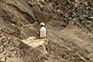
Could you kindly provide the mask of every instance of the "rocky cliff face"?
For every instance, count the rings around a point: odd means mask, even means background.
[[[81,1],[73,0],[74,1],[70,0],[0,0],[0,62],[93,62],[93,50],[92,52],[93,46],[93,33],[92,35],[93,29],[93,0],[79,0]],[[37,38],[39,38],[39,27],[40,29],[39,23],[42,22],[42,21],[46,23],[46,27],[48,32],[47,35],[49,42],[47,47],[48,55],[43,55],[39,49],[39,47],[37,48],[33,48],[28,46],[20,41],[29,37],[34,36]]]

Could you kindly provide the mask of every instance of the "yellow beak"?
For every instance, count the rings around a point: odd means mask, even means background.
[[[42,25],[41,22],[40,25]]]

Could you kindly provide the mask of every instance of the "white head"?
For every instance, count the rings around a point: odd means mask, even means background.
[[[40,23],[41,26],[45,26],[45,23],[43,22]]]

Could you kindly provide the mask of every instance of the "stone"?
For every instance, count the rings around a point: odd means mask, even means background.
[[[42,3],[45,3],[45,0],[38,0]]]
[[[5,62],[6,58],[4,57],[3,56],[0,60],[3,62]]]
[[[90,17],[88,18],[93,20],[93,17]]]
[[[22,11],[27,13],[28,14],[35,20],[35,17],[33,12],[31,8],[30,9],[30,5],[29,7],[28,4],[23,0],[18,1],[20,0],[12,0],[18,8]]]
[[[0,46],[0,52],[1,54],[4,50],[4,47],[2,46]]]
[[[24,62],[22,59],[16,58],[7,58],[6,62]]]

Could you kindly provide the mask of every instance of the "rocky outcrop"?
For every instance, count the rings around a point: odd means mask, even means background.
[[[93,21],[92,19],[93,15],[93,1],[91,0],[79,0],[81,1],[73,0],[74,1],[66,0],[27,0],[0,0],[0,62],[93,62],[93,50],[92,52],[93,46],[93,35],[92,37]],[[23,43],[22,44],[22,40],[26,39],[26,38],[34,36],[37,38],[39,38],[39,30],[40,26],[39,23],[42,22],[42,21],[46,23],[46,27],[48,32],[47,35],[47,37],[49,41],[47,48],[48,53],[47,55],[43,55],[41,51],[39,49],[42,47],[33,48],[28,46]]]

